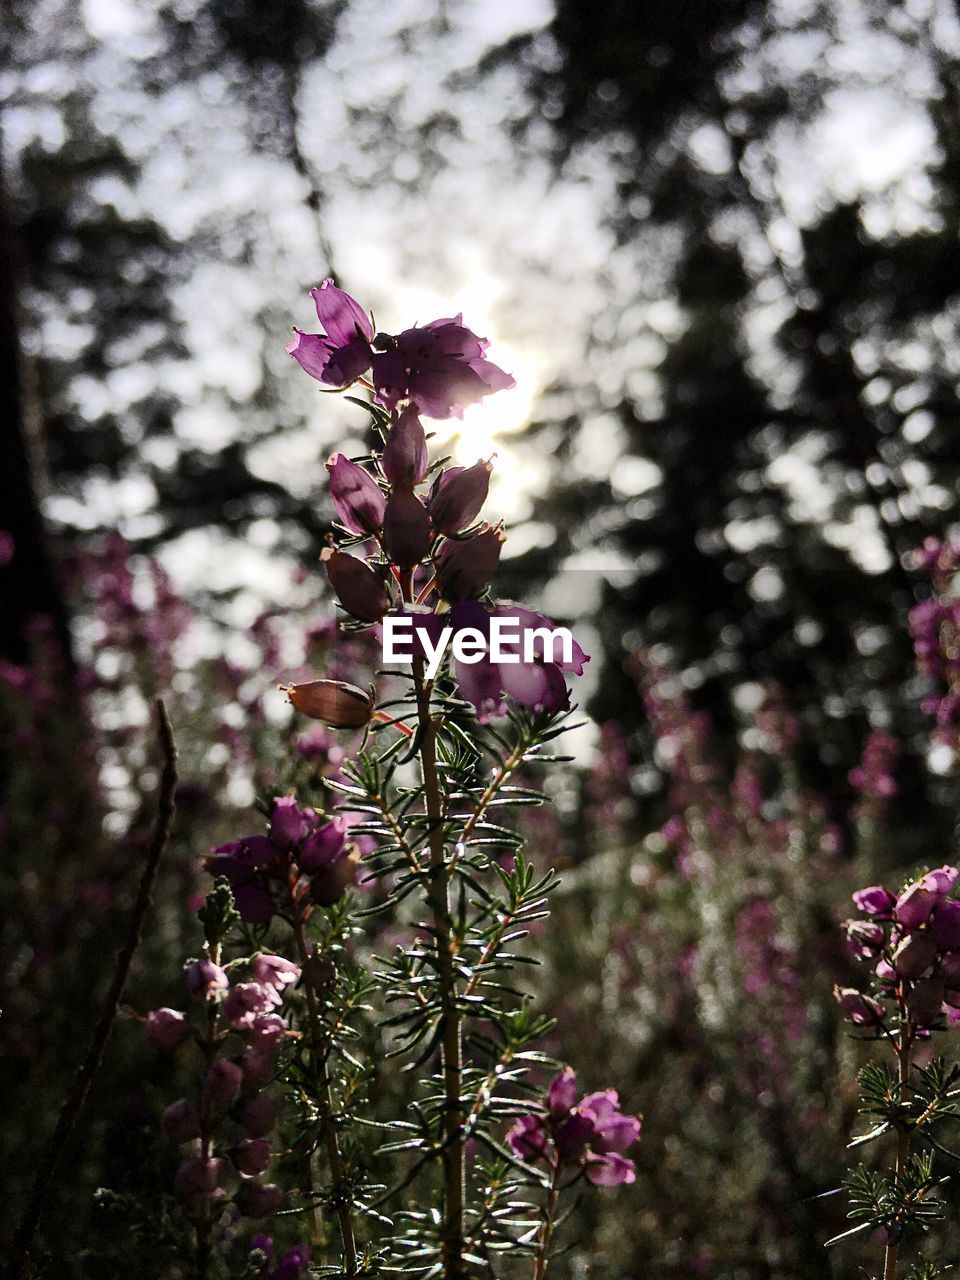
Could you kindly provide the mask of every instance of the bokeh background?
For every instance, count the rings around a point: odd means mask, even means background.
[[[957,522],[960,478],[960,13],[951,0],[686,0],[682,3],[563,0],[8,0],[3,17],[0,339],[0,795],[5,1159],[0,1214],[15,1223],[35,1156],[82,1046],[134,886],[157,777],[147,713],[155,691],[168,697],[184,766],[178,826],[130,998],[141,1009],[177,978],[205,849],[247,826],[256,793],[335,766],[339,747],[293,723],[276,681],[343,663],[315,562],[329,523],[322,462],[333,448],[362,452],[367,415],[307,380],[283,352],[291,323],[311,328],[307,289],[331,273],[390,330],[460,311],[518,383],[440,431],[459,462],[497,453],[490,509],[506,515],[511,589],[572,622],[592,657],[574,763],[546,781],[556,805],[529,821],[533,853],[566,867],[554,931],[543,936],[542,1001],[560,1016],[553,1049],[648,1116],[638,1186],[577,1210],[558,1277],[854,1277],[871,1243],[823,1253],[822,1242],[844,1226],[841,1200],[812,1201],[842,1176],[858,1055],[830,1006],[830,985],[849,971],[835,928],[860,882],[952,857],[957,784],[950,719],[932,733],[928,682],[916,672],[908,615],[931,591],[911,552]],[[172,1276],[168,1218],[145,1227],[139,1205],[163,1203],[174,1158],[154,1129],[170,1076],[124,1024],[72,1148],[43,1239],[51,1275],[117,1275]]]

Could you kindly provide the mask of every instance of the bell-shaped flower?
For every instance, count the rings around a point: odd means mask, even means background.
[[[379,402],[392,409],[405,399],[414,403],[422,414],[435,418],[461,417],[465,408],[493,392],[515,386],[514,379],[484,357],[489,343],[462,325],[462,316],[434,320],[424,326],[411,328],[384,342],[387,350],[374,355],[372,376]]]
[[[347,612],[360,621],[372,623],[380,621],[389,606],[389,597],[383,580],[369,565],[356,557],[328,547],[321,555],[329,580],[343,607]]]
[[[351,296],[336,287],[330,278],[309,293],[316,306],[318,318],[325,332],[321,335],[307,333],[295,328],[295,336],[285,349],[310,376],[332,387],[343,387],[353,382],[370,368],[373,355],[371,344],[375,332],[369,316]]]
[[[454,535],[469,527],[477,518],[488,495],[492,465],[489,461],[479,461],[470,467],[450,467],[443,471],[432,487],[428,499],[428,507],[434,528],[445,535]]]
[[[384,447],[381,462],[384,474],[391,486],[413,488],[423,480],[428,470],[428,453],[425,433],[415,406],[410,404],[394,416]]]
[[[340,452],[330,457],[326,465],[329,476],[329,488],[332,502],[340,522],[350,531],[357,534],[377,535],[382,527],[386,503],[384,494],[374,477],[361,465],[347,458]]]
[[[383,542],[386,553],[391,562],[404,570],[412,569],[422,561],[429,551],[431,538],[430,518],[422,502],[410,488],[399,487],[393,490],[386,504],[383,525]]]

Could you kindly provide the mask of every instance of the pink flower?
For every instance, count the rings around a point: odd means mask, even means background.
[[[156,1048],[170,1053],[180,1044],[189,1029],[186,1017],[183,1013],[169,1008],[162,1008],[150,1012],[147,1016],[145,1027],[148,1041]]]
[[[309,293],[315,304],[318,318],[324,330],[323,335],[305,333],[298,329],[294,330],[296,336],[285,349],[311,377],[333,387],[343,387],[353,382],[369,369],[372,358],[371,342],[374,336],[373,326],[369,316],[352,297],[334,285],[330,278]]]
[[[639,1140],[641,1132],[640,1118],[621,1113],[617,1091],[607,1090],[587,1095],[576,1104],[577,1077],[570,1067],[564,1067],[548,1087],[546,1113],[522,1116],[506,1134],[507,1144],[518,1158],[531,1163],[553,1151],[560,1165],[582,1165],[588,1180],[599,1186],[613,1186],[633,1182],[636,1176],[634,1162],[620,1154]]]
[[[414,403],[422,414],[435,418],[461,417],[465,408],[493,392],[513,387],[516,380],[485,358],[488,341],[478,337],[462,324],[462,315],[438,320],[421,327],[414,327],[382,342],[387,349],[372,358],[373,379],[379,402],[392,409],[405,399]]]

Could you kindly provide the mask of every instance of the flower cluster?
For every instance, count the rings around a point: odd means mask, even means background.
[[[204,1056],[204,1077],[198,1100],[182,1096],[164,1110],[160,1123],[169,1136],[189,1149],[176,1174],[176,1188],[193,1212],[201,1212],[205,1204],[232,1194],[241,1212],[254,1219],[273,1215],[283,1202],[279,1186],[259,1180],[274,1159],[268,1137],[277,1121],[277,1105],[263,1091],[276,1073],[278,1055],[290,1032],[281,1011],[284,990],[300,978],[300,968],[281,956],[260,953],[250,960],[248,980],[238,981],[210,956],[189,961],[185,973],[186,996],[201,1011],[200,1026],[192,1033]],[[190,1018],[178,1009],[161,1008],[146,1015],[146,1036],[156,1048],[172,1053],[191,1033]]]
[[[641,1119],[620,1112],[618,1092],[610,1089],[586,1095],[577,1101],[577,1078],[572,1068],[566,1067],[550,1082],[545,1111],[521,1117],[509,1131],[506,1140],[513,1153],[521,1160],[531,1163],[543,1158],[555,1171],[561,1168],[582,1168],[588,1181],[598,1186],[614,1186],[634,1182],[635,1163],[622,1154],[640,1138]]]
[[[324,334],[305,333],[297,329],[287,351],[309,375],[332,388],[342,388],[370,373],[377,401],[391,410],[408,400],[429,418],[461,417],[464,409],[490,393],[515,386],[514,379],[484,357],[489,344],[462,324],[462,316],[443,318],[390,335],[376,332],[371,316],[351,297],[327,279],[311,293]]]
[[[894,771],[900,748],[899,742],[891,734],[878,730],[870,733],[865,743],[860,763],[849,772],[848,781],[859,796],[855,812],[858,818],[876,820],[882,816],[888,802],[896,796],[898,789]]]
[[[950,865],[925,873],[897,896],[880,884],[856,892],[852,897],[862,916],[846,923],[848,945],[855,956],[872,964],[875,989],[868,994],[851,987],[837,987],[834,994],[848,1018],[857,1025],[881,1028],[887,1015],[884,1001],[896,1001],[900,1022],[920,1036],[926,1036],[944,1013],[950,1025],[960,1022],[960,901],[948,896],[960,872]]]
[[[262,1256],[263,1261],[259,1265],[250,1280],[299,1280],[306,1272],[312,1256],[312,1249],[304,1244],[297,1245],[285,1251],[273,1265],[274,1245],[272,1237],[257,1233],[250,1241],[249,1251],[252,1263],[257,1264],[259,1259],[255,1255]]]
[[[931,583],[931,595],[911,608],[909,619],[918,671],[932,682],[932,691],[923,703],[923,709],[935,718],[935,739],[956,754],[960,744],[960,603],[955,596],[954,583],[960,564],[960,543],[929,538],[914,558],[915,567],[927,573]]]
[[[299,807],[293,795],[274,799],[266,835],[251,835],[216,847],[206,864],[211,874],[228,879],[241,920],[254,924],[268,924],[276,914],[286,917],[303,901],[325,907],[337,901],[354,879],[360,851],[349,838],[349,829],[343,816],[319,816],[312,808]]]
[[[408,330],[393,338],[374,333],[373,323],[356,301],[328,281],[312,292],[325,335],[299,334],[288,350],[311,375],[335,387],[354,380],[371,367],[384,448],[365,465],[336,452],[327,463],[331,501],[347,541],[373,542],[376,551],[365,559],[333,546],[322,553],[327,575],[344,611],[358,623],[379,624],[388,614],[413,613],[415,623],[436,637],[445,630],[473,633],[482,649],[474,663],[457,662],[453,673],[462,694],[484,719],[504,713],[506,695],[527,708],[556,712],[569,706],[564,673],[581,674],[587,658],[577,645],[567,662],[558,661],[541,646],[533,661],[495,661],[489,656],[491,618],[515,618],[522,646],[524,633],[553,624],[519,605],[485,603],[505,538],[502,526],[478,521],[489,490],[492,462],[482,459],[468,467],[450,466],[431,476],[426,436],[419,414],[446,418],[491,392],[513,385],[513,380],[483,357],[487,344],[462,326],[459,317]],[[338,728],[337,719],[346,713],[348,727],[361,722],[362,706],[323,691],[335,718],[308,711]],[[290,700],[305,699],[307,686],[294,686]]]

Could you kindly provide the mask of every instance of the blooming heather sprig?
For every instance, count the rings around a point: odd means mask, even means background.
[[[240,918],[251,924],[267,924],[277,914],[292,920],[301,901],[327,907],[339,899],[354,879],[360,855],[342,816],[324,817],[309,807],[300,807],[292,795],[273,800],[266,835],[251,835],[215,848],[207,861],[207,868],[214,876],[223,876],[229,882]]]
[[[546,1161],[551,1167],[556,1164],[568,1169],[582,1169],[588,1181],[598,1186],[615,1186],[633,1182],[636,1176],[634,1162],[622,1154],[640,1139],[641,1118],[621,1113],[617,1091],[609,1089],[585,1095],[577,1101],[577,1078],[572,1068],[565,1066],[549,1085],[545,1109],[520,1118],[506,1134],[507,1144],[518,1158],[530,1163]]]
[[[423,326],[409,328],[396,335],[374,334],[372,319],[355,300],[327,279],[311,293],[324,334],[309,334],[297,329],[286,350],[309,375],[331,387],[346,387],[370,371],[377,401],[390,410],[408,401],[422,413],[433,418],[461,417],[465,408],[496,391],[514,387],[515,379],[485,358],[489,342],[462,325],[462,316],[434,320]]]
[[[845,922],[850,952],[871,970],[864,991],[852,986],[835,988],[835,996],[848,1020],[889,1047],[897,1062],[895,1071],[876,1063],[860,1071],[860,1111],[872,1118],[872,1128],[855,1145],[876,1141],[889,1131],[897,1134],[895,1170],[889,1175],[861,1166],[850,1173],[846,1182],[851,1204],[849,1216],[862,1224],[852,1230],[881,1230],[885,1242],[884,1277],[895,1278],[901,1246],[911,1237],[921,1235],[943,1214],[933,1163],[937,1143],[930,1132],[953,1108],[952,1099],[960,1068],[947,1069],[941,1058],[922,1066],[912,1059],[915,1044],[960,1021],[960,900],[949,896],[960,872],[949,864],[921,875],[896,895],[881,885],[870,886],[852,895],[862,918]],[[920,1142],[925,1150],[910,1152]]]
[[[202,1074],[196,1097],[182,1097],[165,1107],[160,1125],[173,1140],[187,1149],[176,1175],[176,1188],[196,1224],[202,1252],[209,1247],[210,1204],[231,1197],[241,1212],[251,1217],[265,1216],[279,1209],[283,1194],[272,1184],[258,1181],[274,1161],[269,1136],[279,1115],[276,1103],[263,1092],[276,1073],[279,1057],[290,1033],[282,1011],[284,993],[300,976],[299,966],[276,954],[258,954],[243,964],[232,964],[230,977],[212,957],[189,963],[186,973],[186,992],[198,1011],[191,1035],[201,1048]],[[172,1051],[191,1029],[187,1015],[171,1010],[159,1010],[147,1017],[147,1036],[159,1047]],[[207,921],[218,912],[226,925],[231,915],[208,898]],[[218,939],[211,944],[212,953],[219,957],[221,944]],[[225,890],[213,891],[223,903]]]

